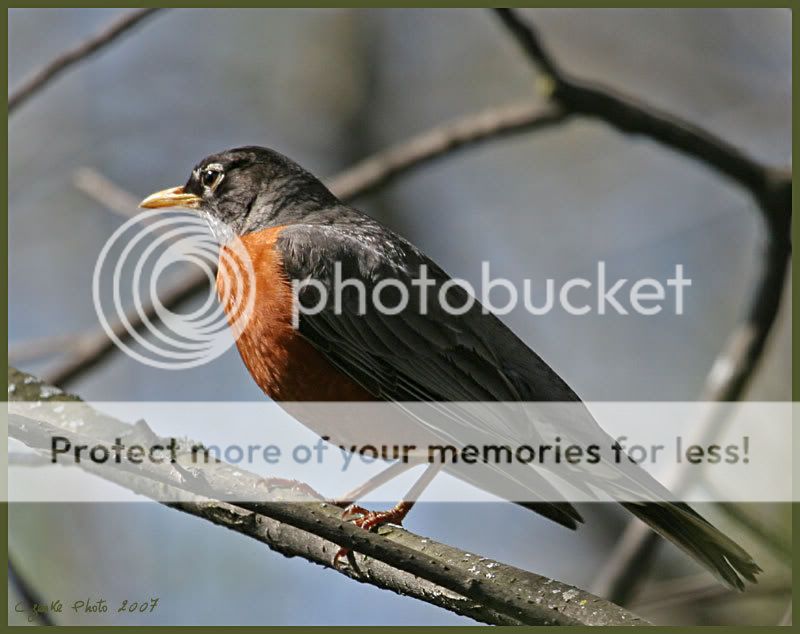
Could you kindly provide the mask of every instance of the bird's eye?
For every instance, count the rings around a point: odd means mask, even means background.
[[[206,168],[201,172],[200,181],[203,187],[213,191],[222,179],[223,173],[221,169],[215,168]]]

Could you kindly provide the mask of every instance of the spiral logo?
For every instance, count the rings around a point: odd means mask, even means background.
[[[211,222],[196,214],[177,213],[155,217],[147,211],[129,219],[113,233],[100,252],[94,271],[92,289],[94,306],[101,325],[115,345],[132,358],[151,367],[180,370],[203,365],[222,355],[242,332],[253,313],[255,280],[252,262],[243,243],[225,227]],[[174,269],[188,264],[198,267],[209,280],[211,290],[216,286],[219,301],[212,290],[200,306],[186,313],[178,313],[161,301],[158,290],[174,275]],[[173,280],[173,294],[180,290]]]

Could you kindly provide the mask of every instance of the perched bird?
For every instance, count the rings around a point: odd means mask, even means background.
[[[551,421],[558,432],[577,440],[609,439],[570,387],[529,347],[478,302],[456,315],[437,306],[425,312],[416,304],[398,314],[385,314],[371,304],[362,308],[349,297],[336,310],[329,304],[320,310],[296,313],[292,282],[313,279],[327,289],[334,288],[337,265],[343,278],[361,280],[369,290],[389,279],[408,285],[425,268],[439,290],[451,278],[419,249],[369,216],[342,203],[313,175],[282,154],[262,147],[240,147],[207,157],[196,165],[185,185],[151,194],[140,205],[145,208],[184,207],[203,213],[214,227],[240,239],[253,265],[255,299],[251,317],[236,335],[239,352],[251,375],[266,395],[277,401],[380,401],[450,403],[567,402],[580,414],[575,419]],[[684,503],[669,502],[670,493],[634,464],[610,465],[602,486],[612,493],[626,492],[661,501],[624,501],[623,506],[665,538],[677,545],[727,584],[740,589],[761,570],[748,554]],[[495,464],[484,481],[454,467],[456,475],[488,490],[511,490],[519,503],[573,530],[582,519],[575,508],[557,495],[541,496],[547,485],[537,479],[537,492],[527,494],[512,469]],[[527,442],[538,435],[534,425],[518,418],[507,421],[456,408],[444,412],[453,420],[449,434]],[[368,529],[386,522],[400,523],[413,505],[413,499],[401,501],[393,510],[375,513],[350,505],[358,525]],[[421,419],[404,423],[439,439],[441,430]],[[299,299],[303,306],[315,305],[315,289],[305,286]],[[456,286],[449,288],[453,306],[465,302],[464,290]],[[436,472],[429,467],[418,484],[421,490]],[[382,482],[405,467],[391,466]],[[218,289],[225,290],[220,278],[226,267],[219,266]]]

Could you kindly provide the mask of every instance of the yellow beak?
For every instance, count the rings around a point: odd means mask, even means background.
[[[190,193],[185,193],[183,187],[176,187],[152,193],[140,203],[138,207],[152,209],[174,207],[179,207],[193,209],[197,209],[202,201],[200,197]]]

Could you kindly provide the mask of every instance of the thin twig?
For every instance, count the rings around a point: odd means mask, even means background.
[[[563,121],[565,114],[554,104],[535,103],[515,103],[488,109],[442,124],[365,159],[328,180],[330,190],[343,200],[351,200],[433,161],[466,149],[516,133],[531,132]],[[80,346],[70,346],[65,360],[59,361],[42,374],[49,383],[66,386],[103,360],[115,347],[102,328],[80,335]],[[207,277],[195,273],[180,281],[160,299],[162,305],[170,309],[180,303],[210,290]],[[103,177],[98,178],[94,173],[90,183],[85,177],[86,173],[82,171],[81,189],[91,188],[93,197],[100,195],[96,187],[100,185],[103,191],[111,187],[116,201],[128,202],[131,196]],[[137,329],[142,323],[141,312],[134,307],[125,316]],[[130,336],[122,320],[117,320],[111,328],[124,341]],[[15,344],[17,356],[28,348],[41,349],[36,341]],[[141,309],[150,321],[155,322],[159,319],[152,303]]]
[[[56,385],[65,385],[83,375],[103,361],[109,353],[113,352],[116,348],[114,343],[102,328],[81,335],[74,343],[65,361],[56,363],[52,368],[45,371],[43,375],[48,383]],[[195,297],[198,293],[210,288],[209,279],[205,272],[199,269],[188,274],[185,278],[174,284],[157,299],[164,307],[175,308]],[[153,301],[131,309],[124,315],[133,330],[139,331],[147,320],[155,322],[158,318],[157,302]],[[130,330],[121,318],[111,324],[112,331],[122,340],[130,338]]]
[[[75,349],[75,341],[83,335],[72,333],[46,336],[17,342],[9,342],[7,351],[9,363],[19,364],[59,354],[68,353]]]
[[[111,43],[160,9],[149,8],[132,10],[115,20],[100,32],[82,42],[77,46],[62,53],[20,83],[18,87],[10,92],[8,98],[8,115],[12,114],[21,104],[41,90],[55,78],[73,65],[85,59]]]
[[[358,553],[349,564],[334,569],[355,579],[423,600],[462,615],[495,624],[559,625],[647,625],[645,621],[626,610],[566,584],[425,539],[394,526],[379,534],[365,531],[341,519],[341,508],[325,503],[304,501],[274,501],[270,499],[293,499],[292,489],[274,492],[267,501],[263,478],[223,462],[197,463],[188,455],[178,455],[178,466],[194,480],[179,475],[174,465],[145,461],[139,465],[123,461],[112,468],[82,460],[79,467],[173,507],[253,537],[288,556],[298,556],[329,568],[339,545]],[[49,452],[53,435],[67,434],[73,442],[92,446],[134,434],[134,427],[82,405],[80,432],[71,423],[69,409],[43,420],[32,419],[42,408],[26,409],[24,416],[12,410],[9,416],[9,435],[37,450]],[[62,392],[42,399],[41,395],[55,392],[29,375],[9,367],[9,399],[15,401],[80,400]]]
[[[61,361],[55,363],[50,370],[44,372],[44,377],[52,383],[63,384],[83,372],[83,363],[89,363],[94,357],[106,354],[107,344],[111,343],[103,329],[95,327],[84,332],[50,336],[9,344],[8,351],[9,363],[17,364],[41,358],[60,357]],[[140,199],[117,185],[94,168],[82,167],[74,171],[73,182],[76,188],[117,215],[129,219],[139,214],[138,203]],[[177,283],[160,298],[171,309],[185,301],[193,294],[209,288],[206,278],[199,274],[189,274]],[[138,312],[135,308],[126,313],[127,320],[135,328],[139,328],[143,321],[140,312],[150,321],[158,320],[154,303],[147,303]],[[122,319],[112,323],[112,329],[118,337],[125,339],[129,336]],[[159,215],[152,215],[153,222]],[[187,297],[186,287],[190,289]]]
[[[64,384],[78,377],[101,361],[105,354],[113,350],[113,343],[102,328],[95,328],[82,333],[52,336],[10,344],[8,351],[9,362],[15,363],[54,356],[65,357],[43,373],[46,379],[52,384]],[[138,213],[137,207],[138,199],[92,168],[81,168],[75,171],[74,180],[76,188],[97,201],[103,203],[113,212],[129,219]],[[159,299],[168,308],[174,308],[205,289],[209,289],[208,278],[200,272],[192,272],[167,290]],[[158,316],[155,302],[148,302],[138,311],[135,307],[126,313],[126,319],[136,331],[142,326],[145,320],[158,321]],[[121,318],[112,323],[113,332],[122,339],[127,339],[130,334]]]
[[[623,132],[643,135],[703,163],[748,190],[757,202],[767,227],[767,246],[759,279],[752,296],[747,317],[735,330],[714,364],[702,396],[703,400],[732,401],[741,398],[756,369],[779,309],[790,255],[789,232],[791,217],[791,172],[764,165],[709,131],[609,87],[575,78],[564,71],[544,45],[535,27],[511,9],[496,9],[498,16],[531,61],[548,75],[552,86],[551,99],[569,112],[601,120]],[[593,586],[594,592],[624,604],[631,596],[646,571],[659,542],[657,535],[638,522],[630,522]],[[724,409],[715,408],[695,427],[700,438],[715,438],[726,420]],[[674,473],[667,483],[678,494],[689,484],[686,470]]]
[[[73,181],[76,188],[94,200],[120,216],[129,219],[142,212],[138,207],[140,199],[118,186],[98,171],[89,167],[81,167],[74,172]]]
[[[492,108],[443,124],[359,162],[329,181],[329,188],[342,200],[349,200],[367,193],[412,169],[420,168],[433,160],[487,140],[499,140],[505,136],[521,132],[529,132],[562,122],[566,115],[564,110],[554,104],[535,102],[521,102],[500,107]]]

